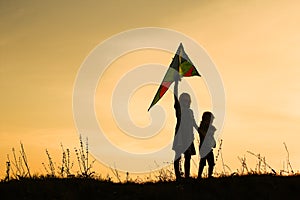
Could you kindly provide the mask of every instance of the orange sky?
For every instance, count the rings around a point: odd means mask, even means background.
[[[11,147],[18,147],[19,141],[23,142],[32,166],[38,173],[44,172],[40,164],[46,160],[45,147],[54,152],[60,151],[60,142],[70,148],[78,145],[78,135],[73,121],[72,104],[72,92],[77,73],[83,61],[96,45],[113,35],[129,29],[149,26],[167,28],[178,31],[192,38],[204,47],[216,65],[223,81],[226,97],[226,118],[222,132],[224,161],[234,170],[240,167],[237,157],[246,155],[250,163],[252,156],[246,153],[247,150],[263,154],[271,166],[278,170],[282,169],[286,156],[283,141],[287,144],[290,154],[290,160],[294,169],[300,169],[300,164],[298,143],[300,128],[300,112],[298,108],[300,84],[297,80],[300,69],[300,59],[297,54],[300,50],[299,22],[300,18],[298,1],[213,1],[195,1],[189,0],[183,5],[181,1],[153,1],[146,3],[139,1],[120,1],[116,3],[105,1],[92,1],[87,4],[80,1],[51,1],[47,2],[25,1],[0,1],[0,8],[0,89],[2,93],[0,101],[0,165],[1,175],[5,170],[6,154],[11,152]],[[108,137],[125,148],[145,150],[135,144],[128,147],[118,137],[115,124],[109,119],[110,111],[104,116],[100,114],[106,103],[99,99],[105,90],[101,85],[102,81],[115,81],[134,66],[149,62],[158,63],[168,66],[173,55],[164,52],[154,51],[141,51],[126,55],[112,64],[111,69],[99,83],[96,95],[96,112],[99,120],[108,120],[105,127]],[[149,123],[149,118],[141,108],[150,104],[143,98],[146,93],[152,94],[147,97],[151,102],[156,88],[148,86],[136,92],[132,98],[136,105],[129,108],[133,121],[142,125]],[[172,138],[174,113],[168,106],[173,103],[171,92],[159,103],[166,108],[168,116],[165,132],[158,140],[165,141]],[[200,112],[210,108],[208,91],[196,93]],[[191,85],[205,89],[205,85],[202,80],[192,78],[188,80]],[[114,73],[120,65],[124,66],[119,75]]]

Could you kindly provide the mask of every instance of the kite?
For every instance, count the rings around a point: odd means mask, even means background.
[[[181,42],[174,57],[165,75],[159,88],[158,89],[150,106],[148,109],[148,111],[159,101],[166,92],[170,86],[175,80],[176,74],[174,73],[178,73],[180,77],[182,77],[200,76],[200,75],[194,65],[189,58],[185,52],[182,44]]]

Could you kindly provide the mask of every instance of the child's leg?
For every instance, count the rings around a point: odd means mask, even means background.
[[[181,156],[177,153],[175,153],[175,159],[177,160],[174,160],[174,168],[176,179],[177,180],[179,180],[181,178],[180,169],[180,162]]]
[[[200,179],[204,168],[206,164],[206,157],[202,158],[201,157],[199,164],[198,175],[198,179]]]
[[[207,159],[209,167],[208,172],[208,177],[211,177],[213,173],[213,169],[215,164],[214,161],[214,155],[212,150],[211,152],[209,152],[208,156],[207,154]]]
[[[185,160],[184,164],[185,172],[185,178],[189,178],[190,174],[190,163],[191,157],[190,153],[185,153]]]

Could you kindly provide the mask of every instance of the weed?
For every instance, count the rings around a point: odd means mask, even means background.
[[[10,179],[10,168],[11,164],[10,166],[10,161],[7,161],[6,164],[6,176],[4,180],[5,181],[9,181]]]
[[[232,171],[229,166],[225,164],[223,157],[222,148],[223,141],[221,138],[219,141],[219,146],[216,157],[215,158],[215,163],[217,163],[218,159],[221,158],[222,168],[222,172],[219,174],[217,174],[216,172],[213,174],[216,174],[222,177],[225,176],[227,176],[232,173]]]
[[[14,148],[12,148],[13,159],[11,162],[9,155],[7,155],[7,159],[6,166],[7,167],[6,172],[6,178],[9,179],[10,179],[10,172],[12,172],[12,174],[13,178],[18,179],[26,178],[27,177],[31,178],[30,168],[29,167],[27,158],[23,144],[20,141],[20,148],[21,146],[19,153],[20,154],[18,157]],[[15,170],[12,167],[11,169],[11,164],[14,166]]]
[[[265,168],[269,168],[273,174],[276,174],[276,172],[266,161],[265,157],[263,157],[259,154],[256,154],[250,151],[247,151],[247,153],[248,153],[256,157],[257,157],[258,161],[254,173],[263,174],[261,173],[265,174],[268,173],[267,169]]]
[[[117,171],[116,166],[114,166],[114,170],[111,166],[110,169],[114,175],[117,179],[119,183],[123,182],[121,181],[121,177],[118,170]]]
[[[66,151],[61,143],[62,153],[62,162],[60,168],[59,166],[60,172],[60,176],[63,177],[71,177],[75,176],[71,173],[71,170],[73,166],[73,162],[70,162],[70,151],[67,147]]]
[[[168,182],[174,180],[175,174],[173,172],[173,163],[166,163],[169,164],[165,167],[160,168],[160,169],[155,172],[155,176],[157,180],[157,181],[162,182]],[[156,161],[155,162],[155,163],[158,169],[160,167]],[[183,173],[182,170],[181,173]],[[181,167],[181,164],[180,165]]]
[[[244,154],[244,157],[240,158],[242,157],[238,157],[238,158],[242,165],[241,174],[242,175],[244,175],[246,170],[246,174],[250,173],[249,172],[246,161],[246,158]]]
[[[84,147],[81,135],[79,139],[80,141],[80,147],[79,149],[75,148],[75,155],[76,153],[79,169],[78,176],[86,178],[91,178],[94,174],[95,172],[91,170],[93,165],[96,160],[93,160],[90,164],[89,161],[89,154],[88,143],[88,139],[86,139],[85,147]]]
[[[289,158],[289,152],[286,144],[284,141],[283,145],[284,144],[285,149],[287,153],[287,162],[286,160],[287,164],[287,173],[289,173],[289,169],[290,169],[292,174],[294,174],[294,172],[291,164]]]
[[[46,167],[45,163],[42,163],[42,164],[44,168],[47,173],[47,176],[51,177],[55,177],[56,176],[55,169],[55,164],[54,164],[50,155],[50,154],[47,149],[45,151],[48,159],[48,163]]]
[[[20,150],[16,152],[15,148],[12,148],[12,155],[7,155],[6,170],[4,181],[9,181],[14,179],[35,178],[69,178],[76,177],[72,171],[74,164],[71,160],[71,153],[70,149],[66,148],[61,144],[62,155],[61,162],[57,168],[47,148],[45,151],[49,162],[42,164],[46,172],[46,176],[42,175],[38,177],[37,175],[31,175],[30,169],[24,147],[22,143],[20,143]],[[259,153],[254,153],[250,151],[246,152],[257,159],[255,169],[251,169],[247,163],[247,159],[245,155],[242,157],[237,157],[242,166],[233,173],[230,168],[224,161],[222,152],[223,144],[222,138],[219,142],[219,147],[215,159],[215,164],[219,160],[221,160],[221,164],[222,170],[219,174],[215,168],[214,172],[214,177],[225,177],[238,175],[260,175],[269,174],[276,175],[275,169],[268,164],[265,157]],[[117,170],[116,166],[110,168],[115,180],[121,184],[123,180],[126,183],[164,182],[175,181],[175,176],[173,170],[173,162],[165,163],[166,167],[161,167],[155,162],[157,170],[149,172],[149,176],[145,176],[145,178],[137,177],[132,179],[129,175],[128,171],[124,176],[122,180],[121,173]],[[74,148],[78,165],[77,178],[91,178],[108,182],[112,182],[113,178],[108,174],[106,178],[102,178],[100,174],[98,177],[92,169],[95,160],[90,161],[88,138],[84,143],[81,136],[79,138],[79,148]],[[280,175],[299,175],[299,172],[295,173],[290,160],[290,155],[286,143],[283,143],[287,154],[285,162],[286,164],[280,172]],[[180,166],[181,174],[182,173],[183,158],[180,161]],[[196,168],[198,164],[192,158],[192,161]],[[204,177],[208,173],[204,171]]]

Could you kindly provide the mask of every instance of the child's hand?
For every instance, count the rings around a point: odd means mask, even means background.
[[[177,81],[181,81],[181,78],[178,72],[175,72],[174,75],[174,80]]]

